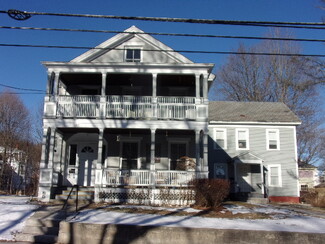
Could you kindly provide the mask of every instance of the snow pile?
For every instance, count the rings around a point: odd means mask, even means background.
[[[0,240],[14,240],[14,234],[23,230],[24,224],[28,217],[30,217],[35,209],[39,206],[28,204],[30,199],[28,197],[8,196],[0,196]]]

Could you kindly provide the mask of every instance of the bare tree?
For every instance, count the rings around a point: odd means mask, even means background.
[[[6,170],[5,164],[8,164],[10,167],[10,162],[7,161],[12,158],[13,150],[17,148],[19,142],[24,140],[28,141],[30,134],[30,127],[29,112],[20,99],[17,95],[13,94],[8,91],[0,94],[0,145],[3,149],[2,156],[2,160],[3,164],[1,168],[0,175],[0,179],[4,178],[5,168]],[[1,187],[3,187],[4,182],[1,182]]]
[[[282,56],[277,54],[291,54],[300,52],[300,48],[296,44],[289,41],[264,41],[254,47],[239,46],[238,52],[245,53],[259,52],[262,53],[271,53],[276,55],[233,55],[229,56],[228,61],[225,65],[221,67],[217,73],[217,78],[218,89],[223,95],[222,99],[237,101],[253,101],[276,102],[283,102],[300,117],[302,121],[302,125],[298,127],[297,133],[298,143],[298,159],[307,163],[314,163],[322,156],[321,149],[321,137],[323,137],[325,132],[320,127],[323,120],[321,109],[321,99],[319,93],[319,89],[324,83],[324,64],[322,60],[313,59],[300,56],[294,56],[286,55]],[[277,30],[273,30],[269,36],[276,37],[291,37],[286,33],[282,33]]]

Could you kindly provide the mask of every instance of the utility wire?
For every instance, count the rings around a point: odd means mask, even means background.
[[[225,20],[203,19],[176,18],[160,17],[154,17],[132,16],[123,16],[105,15],[83,14],[59,13],[35,12],[12,10],[4,11],[6,10],[0,10],[0,13],[8,14],[9,15],[11,11],[16,11],[26,15],[32,15],[30,16],[37,15],[48,16],[71,17],[91,18],[110,19],[133,20],[149,21],[166,22],[188,23],[205,24],[210,24],[233,25],[247,26],[270,27],[275,27],[298,28],[321,29],[325,29],[325,24],[321,22],[286,22],[264,21],[253,21],[231,20]]]
[[[52,31],[57,31],[74,32],[78,32],[101,33],[109,33],[118,34],[122,33],[133,34],[146,35],[144,34],[151,35],[172,36],[189,37],[212,38],[217,38],[238,39],[242,39],[263,40],[287,41],[312,42],[325,42],[325,39],[312,39],[298,38],[264,37],[241,36],[219,35],[215,35],[193,34],[170,33],[145,32],[132,32],[122,31],[100,30],[78,29],[57,28],[27,27],[2,26],[0,26],[0,29],[17,30],[29,30]]]
[[[36,89],[23,88],[11,86],[3,84],[0,83],[0,86],[13,89],[19,90],[32,91],[36,92],[40,92],[44,93],[46,91],[42,90]]]
[[[267,53],[245,52],[223,51],[211,51],[189,50],[156,50],[142,49],[142,51],[155,52],[169,52],[190,53],[212,54],[224,54],[245,55],[258,55],[263,56],[261,55],[270,56],[279,56],[310,57],[325,57],[325,54],[308,54],[286,53]],[[111,50],[123,50],[125,49],[117,48],[102,48],[96,47],[74,46],[70,46],[48,45],[42,45],[20,44],[8,44],[0,43],[0,47],[18,47],[39,48],[52,48],[73,49],[86,49]]]

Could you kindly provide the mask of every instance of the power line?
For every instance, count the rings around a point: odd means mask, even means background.
[[[245,52],[223,51],[212,51],[190,50],[156,50],[142,49],[142,51],[155,52],[169,52],[190,53],[212,54],[225,54],[244,55],[275,56],[282,56],[303,57],[325,57],[325,54],[308,54],[286,53],[269,53]],[[17,47],[38,48],[52,48],[73,49],[88,49],[109,50],[123,50],[125,49],[117,48],[102,48],[96,47],[74,46],[70,46],[48,45],[43,45],[21,44],[8,44],[0,43],[0,47]]]
[[[325,40],[323,39],[312,39],[298,38],[264,37],[241,36],[219,35],[215,35],[193,34],[170,33],[145,32],[132,32],[122,31],[100,30],[78,29],[56,28],[33,27],[24,27],[4,26],[0,26],[0,29],[19,30],[28,30],[51,31],[57,31],[74,32],[78,32],[101,33],[105,33],[118,34],[123,33],[134,34],[145,35],[143,34],[151,35],[172,36],[189,37],[212,38],[216,38],[239,39],[243,39],[262,40],[266,40],[287,41],[311,42],[325,42]]]
[[[235,25],[246,26],[269,27],[277,27],[296,28],[319,29],[325,29],[325,24],[321,22],[286,22],[264,21],[254,21],[232,20],[225,20],[203,19],[177,18],[159,17],[128,16],[103,15],[85,14],[58,13],[37,12],[33,12],[14,10],[10,10],[6,11],[4,10],[0,10],[0,13],[10,14],[10,11],[15,11],[27,16],[29,15],[33,16],[34,15],[48,16],[69,17],[91,18],[110,19],[133,20],[146,21],[169,22],[205,24]]]
[[[39,92],[46,92],[43,90],[35,89],[23,88],[11,86],[3,84],[0,83],[0,86],[13,89],[20,90],[30,91]]]

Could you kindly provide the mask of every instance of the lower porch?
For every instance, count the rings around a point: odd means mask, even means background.
[[[94,201],[101,201],[99,192],[107,192],[107,188],[115,191],[130,191],[130,189],[159,189],[172,189],[176,190],[188,188],[193,180],[197,178],[207,178],[208,174],[206,141],[207,135],[202,130],[150,129],[120,129],[115,128],[101,130],[93,128],[56,128],[47,132],[45,147],[43,154],[44,160],[41,164],[40,186],[39,197],[43,202],[54,198],[55,189],[60,189],[74,186],[94,188]]]

